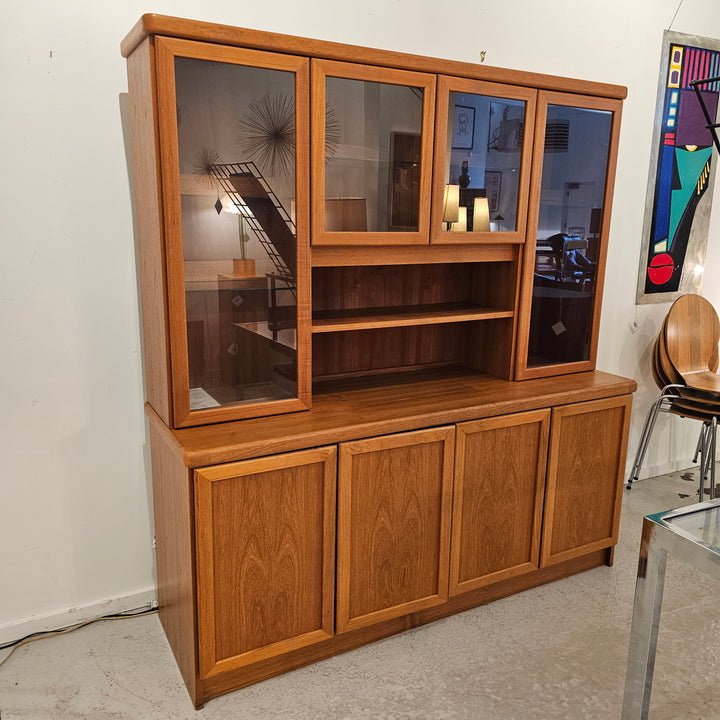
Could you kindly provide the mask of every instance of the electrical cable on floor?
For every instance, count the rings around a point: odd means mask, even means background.
[[[100,621],[130,619],[157,613],[158,611],[157,606],[147,610],[131,610],[124,612],[105,615],[62,628],[55,630],[42,631],[30,634],[17,640],[0,645],[0,651],[10,648],[10,652],[0,661],[0,668],[11,657],[15,650],[22,646],[38,640],[62,635]]]

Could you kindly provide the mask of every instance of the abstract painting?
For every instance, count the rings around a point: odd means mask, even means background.
[[[637,303],[667,302],[686,292],[701,292],[710,215],[715,168],[718,158],[713,155],[713,141],[699,98],[691,82],[720,76],[720,40],[711,39],[665,31],[664,36],[644,223],[637,292]],[[701,85],[702,99],[711,118],[717,118],[720,81]]]

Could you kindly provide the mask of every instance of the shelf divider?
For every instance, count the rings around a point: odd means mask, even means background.
[[[312,333],[323,333],[431,324],[439,324],[514,317],[513,310],[497,309],[462,303],[448,303],[433,305],[422,305],[330,311],[313,312]]]

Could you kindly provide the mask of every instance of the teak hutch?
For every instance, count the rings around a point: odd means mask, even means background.
[[[617,533],[633,381],[594,370],[621,109],[625,88],[145,14],[121,45],[128,67],[147,397],[151,436],[160,617],[193,701],[197,707],[216,695],[497,598],[611,561]]]

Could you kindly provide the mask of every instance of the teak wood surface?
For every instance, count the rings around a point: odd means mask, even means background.
[[[632,398],[631,394],[616,397],[553,408],[542,541],[541,562],[543,566],[567,560],[592,551],[613,546],[617,544]]]
[[[339,445],[338,501],[337,630],[341,633],[443,603],[447,598],[451,500],[453,476],[454,427],[443,427],[344,443]]]
[[[614,111],[593,323],[597,329],[623,87],[383,51],[157,15],[144,15],[122,44],[128,60],[145,341],[161,621],[196,708],[217,695],[533,586],[611,561],[619,518],[620,491],[634,381],[594,370],[596,335],[588,362],[528,369],[525,360],[546,105],[551,102]],[[174,70],[174,56],[281,69],[295,74],[298,337],[298,400],[190,412],[187,308],[182,246]],[[424,87],[420,231],[367,240],[367,234],[324,233],[324,76],[331,75]],[[439,197],[439,152],[432,167],[437,82],[442,93],[464,90],[523,99],[527,105],[517,232],[494,234],[475,243],[431,243],[431,206]],[[447,97],[437,125],[447,127]]]
[[[159,147],[156,123],[156,83],[154,69],[154,47],[147,37],[127,60],[128,84],[130,99],[130,118],[132,137],[132,156],[134,189],[133,198],[138,240],[138,265],[143,323],[144,367],[148,401],[168,425],[172,424],[173,413],[171,387],[169,324],[167,298],[167,279],[164,259],[165,247],[161,193]]]
[[[539,565],[540,539],[550,418],[550,409],[545,409],[458,424],[457,429],[450,577],[450,594],[454,595],[536,570]]]
[[[467,372],[459,374],[449,369],[423,374],[405,373],[389,376],[322,383],[315,390],[315,400],[310,410],[267,418],[256,418],[215,425],[176,429],[167,428],[150,406],[146,404],[146,412],[158,431],[169,436],[182,462],[188,467],[198,467],[398,432],[413,430],[620,395],[635,392],[636,381],[598,371],[519,382],[506,381],[483,374]]]
[[[713,368],[717,369],[718,359],[718,344],[720,340],[720,321],[713,306],[702,296],[694,294],[687,294],[677,299],[671,307],[665,319],[661,333],[669,369],[676,382],[686,385],[693,390],[714,395],[716,399],[720,394],[720,378]]]
[[[195,472],[195,511],[197,546],[199,672],[203,678],[288,652],[333,636],[334,601],[336,449],[331,447],[310,450],[206,468]]]
[[[621,99],[627,97],[627,87],[612,84],[587,81],[544,74],[443,59],[293,36],[157,14],[144,14],[121,43],[121,54],[127,58],[146,36],[169,36],[264,50],[381,66],[393,67],[413,71],[445,74],[501,83]]]

